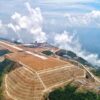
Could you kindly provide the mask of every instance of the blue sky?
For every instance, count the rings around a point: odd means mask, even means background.
[[[39,7],[41,11],[42,15],[44,19],[43,25],[43,29],[48,32],[56,32],[54,31],[60,32],[70,28],[67,27],[73,28],[71,29],[75,30],[81,27],[86,27],[86,28],[90,27],[94,27],[98,28],[100,23],[100,5],[100,0],[0,0],[0,21],[1,19],[4,24],[12,22],[11,21],[11,16],[16,12],[23,14],[21,15],[26,15],[28,14],[27,9],[25,6],[25,2],[29,2],[33,9],[34,8]],[[93,18],[91,17],[92,15],[93,17]],[[81,24],[78,24],[79,23]]]
[[[63,44],[63,39],[65,39],[65,41],[64,43],[67,44],[66,42],[74,42],[70,40],[66,41],[67,38],[68,40],[69,35],[67,34],[70,33],[70,35],[73,35],[73,33],[77,33],[78,38],[78,45],[76,45],[74,43],[74,47],[76,46],[76,47],[80,46],[79,44],[81,44],[82,48],[83,48],[87,51],[92,53],[96,53],[97,55],[92,55],[87,58],[94,60],[90,57],[94,57],[96,62],[100,63],[100,61],[96,61],[98,60],[98,55],[100,56],[100,44],[99,46],[100,40],[100,0],[0,0],[0,37],[10,38],[14,39],[16,35],[17,36],[19,37],[15,39],[21,38],[24,40],[31,40],[35,37],[38,41],[48,40],[49,42],[55,40],[53,40],[54,36],[58,35],[58,37],[61,37],[57,34],[61,34],[62,37],[62,40],[60,38],[60,40]],[[35,11],[35,15],[33,14]],[[65,36],[66,38],[64,38],[64,34]],[[35,33],[37,33],[38,34],[33,34]],[[77,42],[75,41],[74,41],[75,43]],[[27,34],[30,33],[32,34]],[[46,38],[45,36],[46,34]]]
[[[28,14],[27,9],[25,6],[25,2],[31,3],[30,4],[32,8],[34,8],[39,7],[41,11],[44,21],[43,22],[43,27],[44,31],[49,32],[59,32],[59,33],[67,29],[76,30],[77,30],[83,27],[87,28],[90,27],[94,28],[99,28],[100,20],[100,4],[100,0],[0,0],[0,19],[4,24],[9,23],[12,21],[11,16],[16,12],[23,14],[21,15],[26,15]],[[91,17],[92,15],[93,17],[93,18]]]
[[[10,1],[6,0],[0,0],[0,19],[3,20],[4,23],[9,22],[11,19],[10,18],[12,14],[13,16],[14,12],[18,12],[24,14],[22,15],[27,14],[27,9],[26,9],[24,4],[25,2],[29,2],[33,8],[39,7],[41,10],[42,14],[44,18],[45,19],[46,19],[44,23],[46,22],[46,24],[50,24],[50,20],[51,22],[55,22],[54,21],[56,18],[58,23],[58,20],[62,22],[65,21],[61,19],[64,19],[64,15],[67,13],[71,13],[76,15],[77,14],[83,14],[91,12],[94,10],[96,11],[100,10],[100,1],[98,0],[8,0]]]
[[[0,0],[0,11],[1,15],[0,16],[2,18],[1,16],[3,16],[3,14],[8,15],[6,14],[10,15],[16,11],[21,11],[25,13],[24,10],[24,2],[28,2],[34,7],[40,7],[43,12],[45,13],[52,12],[50,13],[55,12],[56,14],[56,11],[60,13],[61,12],[68,12],[66,11],[70,12],[74,12],[83,13],[88,12],[92,10],[100,10],[100,6],[98,5],[100,5],[100,1],[98,0],[8,0],[10,1],[6,0]]]

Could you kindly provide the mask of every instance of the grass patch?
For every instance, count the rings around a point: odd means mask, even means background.
[[[45,51],[42,52],[42,53],[48,56],[52,55],[54,53],[48,50]]]

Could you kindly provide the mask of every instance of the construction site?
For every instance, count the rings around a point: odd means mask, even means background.
[[[78,84],[83,87],[84,85],[84,88],[94,89],[100,86],[100,80],[89,71],[89,68],[77,62],[66,60],[61,59],[59,56],[55,55],[55,52],[59,50],[60,49],[52,46],[46,46],[42,45],[41,48],[39,44],[39,46],[31,47],[25,45],[12,43],[7,41],[0,41],[0,50],[2,50],[6,49],[10,51],[11,52],[6,54],[0,58],[0,61],[4,61],[5,59],[9,59],[14,62],[14,63],[10,71],[4,75],[3,83],[3,92],[5,99],[6,100],[45,100],[45,98],[47,98],[50,92],[60,87],[62,87],[70,83],[74,83]],[[45,51],[46,50],[52,51],[53,54],[49,56],[46,55],[41,52]]]

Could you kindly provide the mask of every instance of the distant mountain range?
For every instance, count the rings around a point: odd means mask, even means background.
[[[85,65],[93,67],[95,67],[87,61],[81,57],[77,56],[77,54],[71,51],[66,50],[62,49],[58,51],[55,53],[61,57],[65,58],[66,59],[71,59],[77,61],[82,64]]]

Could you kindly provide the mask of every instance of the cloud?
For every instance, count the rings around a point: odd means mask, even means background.
[[[33,35],[33,41],[41,42],[45,42],[46,40],[46,33],[42,31],[43,18],[41,12],[40,8],[34,8],[36,9],[31,8],[30,4],[29,3],[25,3],[26,7],[28,11],[28,15],[24,15],[24,16],[17,12],[16,12],[11,16],[12,20],[12,23],[9,23],[8,26],[10,28],[15,32],[17,33],[18,32],[22,31],[23,29],[27,31],[27,33],[28,31],[30,36],[30,34]]]
[[[100,11],[94,10],[88,13],[82,14],[73,14],[67,13],[64,15],[66,19],[66,25],[69,26],[74,27],[72,26],[81,27],[100,27]]]
[[[69,50],[76,52],[80,52],[82,47],[80,43],[79,44],[79,40],[77,36],[76,37],[76,33],[73,33],[73,34],[69,32],[65,31],[63,33],[59,33],[55,34],[54,39],[54,44],[60,47],[61,48]]]
[[[62,33],[58,33],[54,34],[54,38],[53,36],[52,38],[50,34],[47,34],[49,35],[47,39],[47,35],[45,32],[43,32],[42,28],[44,19],[43,19],[40,8],[37,8],[33,9],[30,5],[29,3],[25,3],[26,7],[28,11],[28,13],[27,15],[23,15],[17,12],[16,12],[11,16],[12,22],[11,22],[7,24],[6,25],[1,22],[3,21],[0,21],[0,33],[6,33],[8,29],[8,28],[12,30],[18,37],[20,42],[21,40],[22,42],[21,37],[24,29],[25,31],[25,32],[29,33],[30,37],[33,36],[33,42],[35,41],[40,42],[44,42],[48,39],[50,38],[52,40],[48,40],[54,42],[54,45],[58,46],[65,49],[70,50],[78,54],[78,56],[82,57],[87,60],[91,63],[95,65],[100,65],[100,61],[98,55],[96,54],[92,54],[84,50],[83,49],[81,43],[80,43],[78,38],[75,33],[72,34],[66,31],[65,31]],[[67,26],[86,27],[90,27],[92,24],[92,27],[99,27],[100,25],[100,11],[94,11],[96,10],[92,11],[83,15],[84,14],[73,14],[67,13],[63,16],[66,18],[66,24]],[[53,19],[51,22],[52,25],[56,23],[55,22]],[[25,37],[25,39],[27,38],[29,37]],[[13,37],[12,39],[14,39]]]
[[[74,33],[72,34],[66,31],[64,31],[64,32],[60,34],[61,33],[57,34],[59,33],[55,34],[54,40],[54,44],[60,48],[73,51],[74,52],[79,56],[83,58],[89,62],[94,65],[100,66],[100,60],[97,54],[92,54],[83,49],[81,43],[80,43],[78,38],[76,34],[77,33]]]

